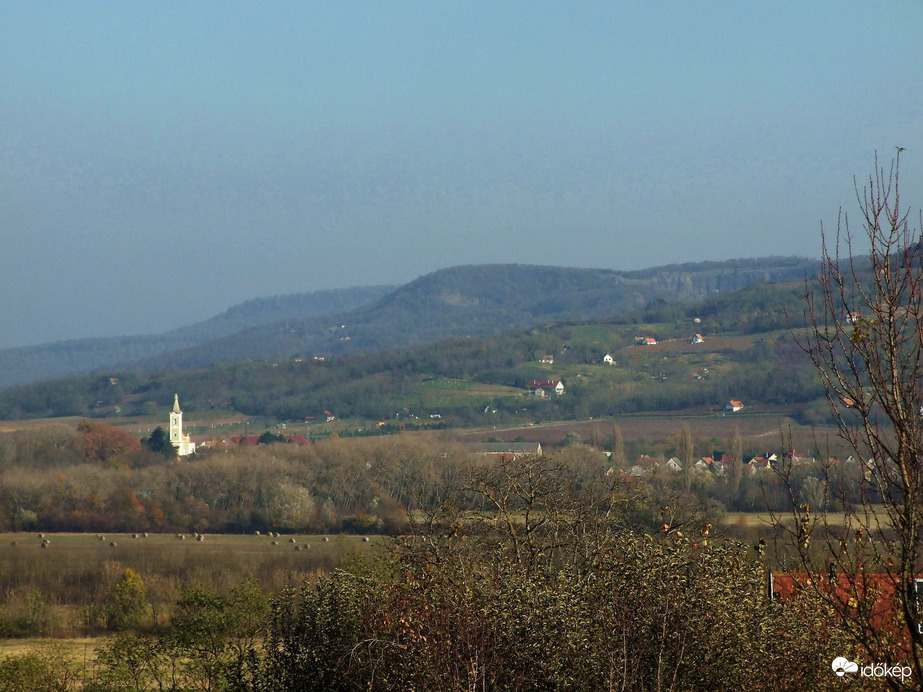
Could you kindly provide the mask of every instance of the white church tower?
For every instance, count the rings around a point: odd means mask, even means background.
[[[169,433],[169,438],[171,443],[177,450],[177,456],[184,456],[194,453],[196,445],[190,439],[190,435],[182,433],[182,413],[178,399],[178,394],[175,394],[173,410],[170,414]]]

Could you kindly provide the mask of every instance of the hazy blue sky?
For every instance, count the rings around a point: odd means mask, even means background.
[[[197,321],[253,297],[368,284],[401,283],[449,265],[498,262],[629,269],[679,262],[773,255],[819,255],[819,221],[834,224],[839,206],[854,210],[853,175],[868,176],[876,149],[887,162],[901,144],[904,199],[919,208],[923,190],[923,2],[823,2],[471,2],[24,2],[5,0],[0,5],[0,347],[89,336],[152,333]]]

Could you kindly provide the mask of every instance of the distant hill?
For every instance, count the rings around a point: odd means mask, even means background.
[[[368,286],[254,299],[235,306],[210,319],[160,334],[72,340],[0,350],[0,388],[70,374],[91,372],[103,368],[122,367],[135,362],[154,358],[163,353],[189,348],[261,325],[289,319],[302,319],[309,316],[349,310],[374,300],[394,290],[395,286]]]
[[[342,355],[415,345],[448,337],[490,334],[553,322],[603,319],[659,301],[672,302],[700,299],[718,292],[735,291],[757,281],[784,281],[815,273],[820,265],[816,260],[777,257],[663,266],[634,272],[524,265],[478,265],[454,267],[434,272],[400,287],[368,287],[253,300],[233,308],[213,319],[160,335],[72,341],[0,351],[0,387],[63,375],[132,366],[147,371],[164,367],[189,368],[213,363],[303,355]]]
[[[193,367],[217,361],[224,362],[296,355],[343,355],[425,343],[452,336],[470,336],[490,334],[552,322],[603,319],[658,301],[672,302],[694,300],[723,291],[736,291],[756,281],[781,281],[801,278],[818,270],[818,262],[799,258],[767,258],[666,266],[636,272],[523,265],[477,265],[453,267],[427,274],[364,306],[331,315],[266,324],[141,363],[146,369],[167,366]]]
[[[780,282],[754,282],[737,291],[721,290],[694,301],[667,301],[658,297],[641,307],[601,319],[534,322],[548,310],[521,296],[501,298],[495,292],[453,291],[429,300],[415,290],[421,283],[448,289],[470,274],[462,268],[423,278],[352,314],[367,331],[374,316],[386,324],[396,316],[419,315],[418,329],[408,328],[408,339],[441,329],[435,305],[444,305],[441,325],[459,324],[465,309],[483,317],[504,303],[534,309],[529,327],[509,327],[479,336],[460,334],[434,341],[320,359],[296,353],[285,357],[214,360],[196,367],[113,370],[12,387],[0,392],[0,419],[75,416],[108,417],[145,416],[166,410],[180,391],[184,408],[197,417],[230,413],[311,426],[331,411],[356,429],[379,431],[395,426],[521,425],[532,420],[585,419],[655,411],[690,411],[698,415],[723,408],[730,399],[746,401],[743,415],[777,406],[808,421],[822,419],[827,408],[815,369],[792,338],[791,329],[805,325],[801,299],[805,288],[803,277]],[[552,270],[546,275],[560,279],[558,300],[566,303],[575,292],[568,280],[585,287],[570,270]],[[560,380],[566,388],[565,396],[536,397],[530,394],[531,382]],[[348,322],[325,321],[322,337],[339,341],[344,333],[361,333]],[[299,342],[292,325],[283,336]],[[505,268],[504,276],[516,278],[518,268]],[[654,345],[639,345],[638,336],[650,337]],[[705,284],[728,279],[712,273]],[[599,309],[611,309],[603,291]],[[696,281],[682,282],[692,291]],[[324,425],[309,434],[324,434]],[[262,330],[255,327],[253,345]],[[591,272],[592,285],[601,283]],[[236,337],[228,345],[240,346]]]

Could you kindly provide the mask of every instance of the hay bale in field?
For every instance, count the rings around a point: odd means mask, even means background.
[[[44,539],[45,538],[45,534],[43,533],[39,533],[38,536],[40,539]]]
[[[113,548],[117,546],[117,543],[113,541],[114,542],[110,542],[110,547],[114,547]]]
[[[177,538],[180,540],[185,540],[185,535],[183,534],[177,534]]]
[[[41,547],[46,549],[50,542],[48,539],[42,540]]]
[[[145,532],[141,534],[143,538],[148,538],[148,534],[149,533]]]
[[[366,543],[370,541],[369,537],[365,536],[361,538],[362,542]]]
[[[258,530],[254,531],[254,533],[255,536],[260,536],[261,534],[262,533]]]
[[[204,540],[204,536],[200,534],[199,533],[196,537],[196,541],[201,542]]]
[[[272,541],[271,544],[271,546],[276,546],[278,545],[276,541]]]
[[[292,544],[296,543],[296,539],[294,538],[289,538],[288,542]]]
[[[325,543],[330,541],[330,540],[329,536],[324,536],[323,540]]]
[[[99,535],[98,536],[98,540],[101,541],[105,541],[105,536]]]
[[[136,539],[138,538],[138,534],[137,533],[133,533],[131,537],[134,539]]]

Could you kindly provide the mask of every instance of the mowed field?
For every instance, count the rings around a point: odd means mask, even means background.
[[[272,569],[301,573],[327,569],[338,564],[346,557],[356,555],[372,556],[380,549],[384,538],[375,536],[337,535],[287,535],[283,536],[216,534],[134,534],[26,533],[0,533],[0,584],[28,573],[29,569],[41,565],[54,572],[69,571],[80,572],[108,561],[116,561],[141,573],[183,577],[202,571],[212,573],[217,569],[240,575],[244,578]]]
[[[266,592],[273,594],[314,581],[352,559],[371,558],[383,549],[385,538],[376,536],[336,535],[327,536],[311,535],[203,535],[200,541],[195,535],[153,534],[115,534],[111,535],[77,534],[0,533],[0,612],[6,620],[39,619],[44,623],[40,631],[54,637],[71,637],[84,633],[83,618],[87,608],[111,598],[113,585],[129,568],[142,576],[155,622],[164,622],[184,589],[201,588],[225,594],[249,578],[255,578]]]

